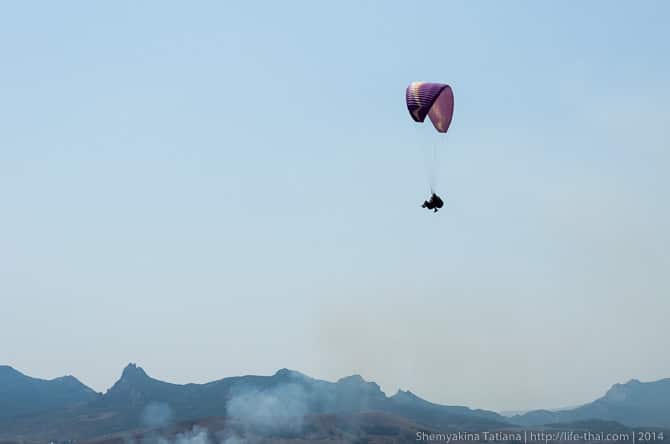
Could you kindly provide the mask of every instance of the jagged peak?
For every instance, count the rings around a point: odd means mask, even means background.
[[[106,395],[119,396],[119,395],[124,396],[131,395],[131,397],[137,398],[137,394],[142,392],[145,386],[155,380],[149,377],[143,369],[134,363],[130,363],[124,368],[120,378],[112,387],[107,390]],[[138,401],[135,398],[133,402]]]
[[[138,378],[145,379],[150,377],[146,373],[143,368],[134,363],[129,363],[124,369],[122,373],[121,379],[136,379]]]

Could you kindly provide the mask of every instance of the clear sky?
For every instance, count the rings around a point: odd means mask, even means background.
[[[178,383],[206,381],[237,374],[269,374],[284,366],[328,380],[354,373],[378,382],[389,395],[402,387],[436,402],[495,409],[519,409],[573,405],[598,397],[614,382],[670,378],[670,175],[670,3],[663,1],[619,2],[403,2],[398,1],[283,2],[5,2],[0,13],[0,361],[36,377],[49,378],[71,373],[101,392],[109,388],[128,361],[139,362],[152,376]],[[447,205],[437,216],[419,208],[428,191],[423,151],[432,136],[427,126],[416,130],[404,105],[404,88],[411,80],[447,81],[455,91],[455,115],[449,135],[440,139],[440,188]]]

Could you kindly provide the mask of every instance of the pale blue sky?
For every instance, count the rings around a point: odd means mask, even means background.
[[[128,361],[136,361],[154,376],[176,382],[199,382],[242,373],[267,374],[285,366],[328,380],[356,372],[379,383],[390,394],[400,387],[435,401],[497,410],[572,405],[594,398],[618,380],[670,378],[670,297],[670,180],[667,173],[670,162],[670,5],[666,2],[367,2],[81,2],[7,2],[0,7],[0,361],[42,378],[71,373],[101,392],[110,386]],[[412,80],[442,81],[453,85],[456,105],[452,129],[442,141],[439,191],[447,196],[447,206],[436,216],[418,208],[427,193],[422,147],[433,134],[416,130],[404,106],[404,88]]]

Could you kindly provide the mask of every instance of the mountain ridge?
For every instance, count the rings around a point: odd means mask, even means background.
[[[252,417],[260,411],[264,416],[358,415],[368,412],[378,412],[407,420],[418,426],[438,430],[470,430],[586,423],[613,421],[629,427],[643,425],[670,427],[664,415],[670,408],[670,378],[649,382],[641,382],[635,379],[623,384],[614,384],[601,398],[576,408],[559,411],[537,410],[507,418],[493,411],[430,402],[407,390],[399,390],[391,396],[386,395],[376,383],[356,374],[343,377],[334,382],[313,378],[298,371],[282,368],[271,375],[248,375],[227,377],[204,383],[176,384],[155,379],[136,363],[130,363],[123,370],[120,377],[104,394],[95,392],[70,375],[50,380],[32,378],[8,366],[0,366],[0,408],[4,394],[10,393],[15,397],[23,393],[24,399],[46,399],[53,395],[53,387],[58,387],[60,395],[55,397],[58,402],[42,403],[40,408],[22,410],[20,402],[15,405],[5,400],[5,416],[0,416],[0,440],[19,436],[40,439],[84,439],[146,427],[162,426],[173,423],[219,417],[241,418]],[[648,419],[640,424],[642,414]]]
[[[312,378],[298,371],[282,368],[270,376],[251,375],[227,377],[204,383],[175,384],[152,378],[138,364],[130,363],[123,370],[119,379],[103,394],[97,394],[84,404],[69,405],[53,412],[39,412],[33,416],[15,415],[11,421],[0,422],[0,429],[5,431],[6,436],[32,436],[42,439],[51,439],[60,432],[63,423],[72,431],[67,439],[89,438],[97,433],[113,433],[148,426],[152,426],[209,417],[245,417],[255,415],[257,410],[263,409],[266,416],[295,416],[331,414],[357,414],[374,411],[383,412],[434,427],[489,427],[507,425],[498,413],[475,410],[459,406],[443,406],[423,400],[415,395],[387,396],[376,382],[366,380],[359,375],[350,375],[333,382]]]
[[[63,376],[47,380],[28,376],[8,365],[1,365],[0,370],[0,420],[19,416],[35,414],[56,409],[68,408],[93,401],[100,395],[89,387],[85,385],[72,375]]]
[[[603,396],[593,401],[571,409],[553,410],[540,409],[509,417],[509,421],[524,426],[533,426],[554,423],[564,423],[597,419],[609,421],[615,421],[630,427],[670,427],[670,378],[664,378],[659,380],[647,382],[642,382],[637,379],[632,379],[625,383],[617,383],[611,386]]]

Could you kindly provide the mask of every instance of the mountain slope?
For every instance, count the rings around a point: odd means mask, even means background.
[[[254,424],[259,418],[278,417],[302,418],[308,415],[341,414],[346,415],[377,411],[405,418],[421,426],[447,428],[484,428],[507,425],[503,417],[493,412],[433,404],[405,391],[388,398],[376,383],[366,381],[356,374],[333,382],[318,380],[294,371],[283,369],[270,376],[250,376],[230,377],[204,384],[173,384],[153,379],[140,367],[130,363],[123,371],[120,379],[103,395],[92,399],[89,403],[54,413],[23,418],[9,422],[0,422],[0,438],[20,436],[41,439],[81,439],[145,427],[160,427],[181,421],[196,420],[208,417],[231,417]]]
[[[220,417],[177,423],[169,427],[147,431],[137,431],[100,437],[83,444],[100,444],[157,443],[204,443],[238,444],[247,443],[284,444],[330,443],[365,444],[391,444],[415,442],[417,434],[435,434],[436,432],[394,415],[373,412],[371,413],[310,415],[305,418],[299,429],[290,430],[273,428],[251,428],[236,419]]]
[[[67,376],[49,380],[38,379],[27,376],[9,366],[0,366],[0,421],[21,416],[70,407],[90,402],[96,399],[100,395],[71,376]]]
[[[525,426],[540,425],[552,423],[581,421],[593,419],[616,421],[628,426],[657,427],[670,427],[670,378],[652,382],[644,383],[634,379],[624,384],[616,384],[610,388],[604,396],[592,402],[573,409],[558,411],[537,410],[508,418],[511,422]]]
[[[75,439],[81,440],[127,432],[140,433],[144,430],[169,428],[178,424],[199,423],[208,419],[241,424],[255,432],[265,430],[274,433],[277,421],[289,429],[280,432],[296,435],[295,427],[302,429],[305,418],[362,417],[371,412],[405,420],[414,427],[443,431],[465,431],[512,429],[518,425],[536,426],[568,424],[595,427],[605,421],[616,421],[627,426],[670,427],[670,378],[647,384],[634,380],[624,384],[616,384],[602,398],[577,408],[560,411],[533,411],[507,419],[494,412],[431,403],[408,391],[400,391],[389,398],[376,383],[354,375],[332,382],[315,379],[295,371],[283,369],[270,376],[242,376],[226,378],[203,384],[172,384],[152,378],[140,367],[130,363],[123,371],[119,380],[103,395],[95,393],[71,376],[48,381],[28,377],[9,367],[0,367],[0,419],[0,440],[34,441]]]
[[[399,391],[389,399],[391,407],[384,410],[388,412],[398,414],[406,418],[435,427],[446,428],[460,428],[473,430],[478,427],[487,426],[500,426],[507,421],[502,416],[494,412],[483,410],[474,410],[461,406],[450,406],[435,404],[425,400],[415,395],[409,391]]]
[[[427,402],[418,397],[400,393],[392,397],[387,397],[376,383],[366,381],[357,374],[343,378],[334,383],[315,379],[295,371],[283,369],[270,376],[250,376],[230,377],[204,384],[177,385],[155,380],[134,364],[130,364],[124,371],[121,378],[95,405],[109,409],[145,408],[149,405],[159,404],[169,406],[170,412],[175,420],[185,420],[211,416],[231,416],[242,417],[254,413],[260,406],[270,415],[294,415],[340,413],[358,413],[368,411],[378,411],[396,414],[429,425],[502,425],[506,420],[497,413],[470,409],[463,407],[443,406]]]

